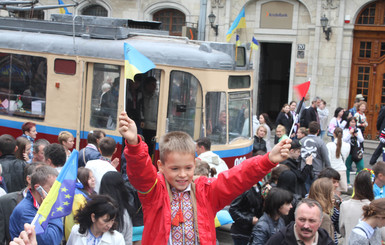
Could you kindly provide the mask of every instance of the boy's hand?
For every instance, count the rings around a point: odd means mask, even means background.
[[[283,161],[287,159],[289,155],[289,149],[291,148],[291,144],[292,140],[290,139],[287,139],[283,140],[274,146],[274,147],[269,154],[269,160],[274,163],[278,163]]]
[[[305,163],[308,165],[312,165],[313,157],[314,156],[310,155],[305,159]]]
[[[134,145],[138,144],[137,132],[137,128],[135,122],[126,115],[128,114],[124,111],[123,110],[119,116],[119,131],[121,135],[125,138],[128,144]]]

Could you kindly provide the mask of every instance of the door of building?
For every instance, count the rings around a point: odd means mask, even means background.
[[[376,139],[378,135],[376,124],[377,119],[380,108],[385,105],[385,21],[384,17],[385,7],[385,0],[381,0],[370,4],[365,7],[358,16],[355,26],[354,33],[352,67],[352,72],[350,85],[349,108],[353,106],[355,98],[357,94],[362,94],[368,104],[366,114],[369,125],[364,132],[367,139]]]
[[[283,105],[288,102],[289,79],[290,75],[291,48],[291,44],[285,43],[261,43],[261,52],[259,72],[258,98],[257,109],[258,115],[262,113],[267,113],[274,122]]]

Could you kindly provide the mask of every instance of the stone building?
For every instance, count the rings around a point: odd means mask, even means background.
[[[369,123],[366,137],[374,139],[377,132],[375,124],[379,110],[385,103],[385,0],[236,0],[79,0],[79,5],[75,8],[67,8],[71,13],[107,16],[121,18],[162,21],[164,29],[169,31],[171,35],[186,35],[195,39],[225,42],[228,29],[243,7],[245,7],[246,28],[236,31],[242,43],[250,43],[253,36],[259,41],[259,50],[251,55],[255,71],[254,84],[254,113],[268,112],[273,116],[277,114],[283,104],[298,99],[292,87],[311,78],[310,97],[318,96],[327,101],[331,119],[337,106],[351,109],[356,94],[363,94],[368,104],[367,116]],[[46,10],[39,18],[49,19],[50,13],[58,13],[58,10]],[[40,4],[57,4],[55,0],[40,0]],[[208,16],[215,15],[214,23],[210,24]],[[235,34],[229,41],[235,43]],[[69,0],[62,0],[66,3],[73,3]],[[0,14],[5,15],[3,10]]]

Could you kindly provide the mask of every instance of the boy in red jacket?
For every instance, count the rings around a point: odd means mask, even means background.
[[[216,244],[216,237],[214,219],[217,212],[264,177],[277,163],[287,160],[291,139],[283,140],[273,148],[271,152],[263,156],[254,157],[246,160],[239,165],[227,171],[220,173],[217,178],[200,177],[192,182],[195,166],[195,143],[189,135],[183,132],[172,132],[162,136],[159,144],[160,158],[157,163],[159,170],[158,174],[148,154],[147,145],[138,137],[135,122],[129,118],[124,111],[119,117],[119,131],[126,140],[126,147],[124,152],[127,162],[127,174],[131,183],[138,191],[143,208],[144,220],[144,228],[142,240],[142,244],[174,244],[212,244]]]

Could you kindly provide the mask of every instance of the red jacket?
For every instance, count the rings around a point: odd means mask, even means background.
[[[214,220],[216,213],[238,196],[250,188],[264,177],[276,164],[272,163],[268,158],[268,153],[267,155],[254,157],[246,160],[239,165],[227,171],[220,173],[216,179],[211,179],[204,177],[200,177],[193,182],[196,184],[197,220],[200,245],[216,245],[216,236]],[[144,228],[142,240],[142,245],[151,244],[158,244],[165,245],[168,243],[171,227],[171,212],[170,201],[166,186],[165,179],[162,174],[158,174],[149,157],[147,145],[139,138],[139,143],[136,145],[126,145],[124,152],[127,162],[127,175],[132,185],[137,189],[142,205],[144,217]],[[142,194],[138,192],[147,193]]]

